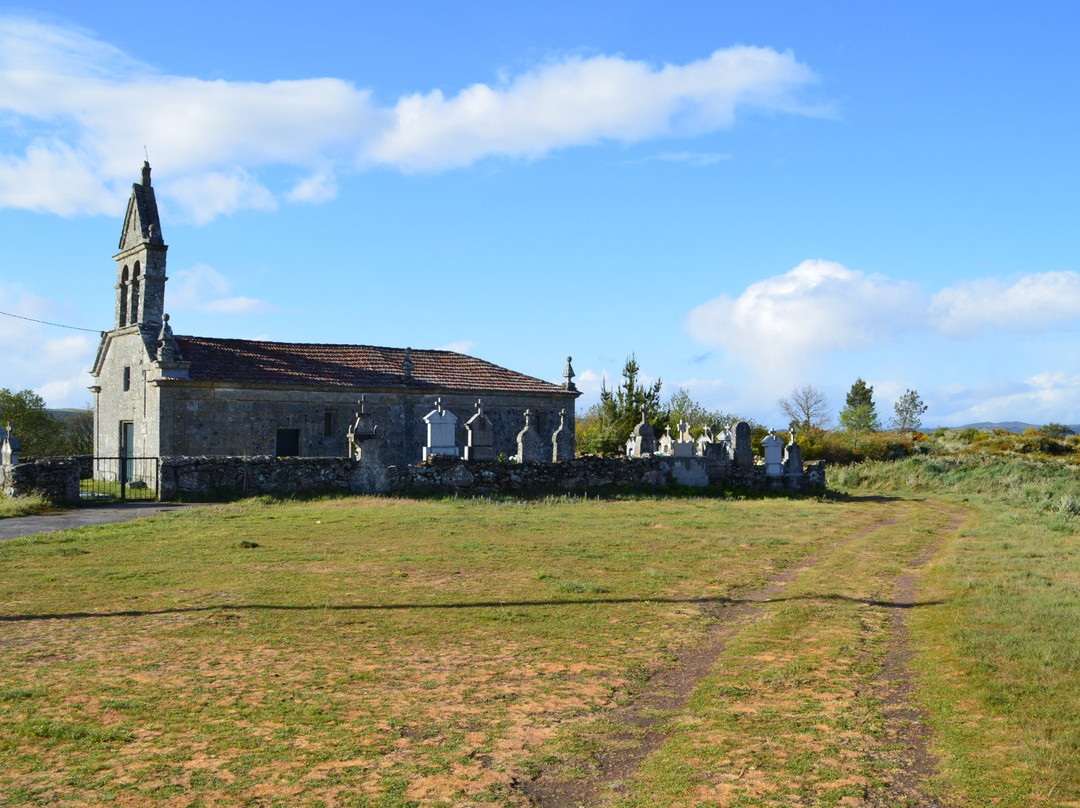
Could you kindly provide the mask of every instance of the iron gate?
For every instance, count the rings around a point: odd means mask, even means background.
[[[88,468],[84,466],[80,475],[80,499],[83,504],[91,504],[136,501],[156,501],[158,497],[159,479],[159,459],[155,457],[137,457],[119,456],[115,457],[92,457]]]

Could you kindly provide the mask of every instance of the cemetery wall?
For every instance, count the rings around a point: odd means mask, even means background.
[[[825,488],[825,461],[807,464],[803,474],[768,477],[763,465],[740,465],[710,457],[664,457],[628,458],[581,457],[558,463],[465,462],[455,458],[434,457],[417,465],[385,466],[347,458],[259,457],[183,457],[161,458],[158,497],[164,501],[183,499],[195,501],[267,494],[281,496],[317,493],[360,494],[438,493],[468,495],[513,495],[536,492],[575,493],[615,489],[660,490],[676,485],[691,487],[711,486],[756,491],[775,489],[797,490]],[[86,458],[47,458],[13,465],[0,465],[0,489],[7,497],[40,492],[60,503],[79,503],[79,479],[86,476]]]
[[[7,496],[23,496],[35,493],[41,493],[58,503],[75,504],[79,502],[80,494],[80,477],[83,464],[79,457],[49,458],[9,465],[0,465],[0,492]]]
[[[764,465],[738,466],[700,457],[676,457],[620,458],[582,457],[558,463],[509,463],[493,461],[465,462],[455,458],[435,457],[415,465],[385,466],[344,458],[278,458],[268,457],[214,457],[162,458],[160,472],[160,496],[161,500],[225,498],[237,495],[331,493],[373,494],[438,493],[470,495],[496,495],[538,492],[575,493],[604,489],[662,489],[675,485],[702,487],[709,485],[758,491],[772,488],[794,490],[825,486],[824,463],[810,464],[805,474],[766,478]]]

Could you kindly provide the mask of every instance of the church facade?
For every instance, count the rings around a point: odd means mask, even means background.
[[[360,404],[377,428],[386,465],[420,462],[427,439],[424,417],[439,406],[458,417],[457,447],[466,444],[464,425],[477,411],[479,401],[492,426],[495,453],[516,454],[516,437],[525,424],[525,409],[531,412],[531,427],[548,446],[562,423],[559,437],[573,447],[575,390],[569,360],[560,386],[458,352],[360,345],[292,343],[175,335],[165,310],[166,253],[148,162],[132,191],[115,260],[117,275],[114,329],[103,334],[93,369],[95,455],[100,457],[241,456],[344,456],[348,453],[346,433]]]

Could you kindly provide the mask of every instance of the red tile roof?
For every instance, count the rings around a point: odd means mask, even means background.
[[[507,369],[474,357],[444,350],[411,350],[412,382],[407,382],[403,375],[405,349],[358,345],[286,343],[184,336],[175,336],[183,360],[190,363],[189,375],[192,380],[242,383],[270,386],[324,386],[331,387],[523,392],[551,395],[569,393],[563,387]]]

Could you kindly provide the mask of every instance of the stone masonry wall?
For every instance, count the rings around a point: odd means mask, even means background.
[[[79,457],[44,459],[12,465],[0,465],[0,491],[7,496],[23,496],[35,493],[41,493],[58,503],[77,504],[80,499],[80,479],[82,463]]]
[[[183,499],[198,501],[260,494],[287,495],[314,493],[367,494],[396,494],[424,492],[469,495],[512,495],[536,492],[577,493],[603,489],[662,489],[675,485],[694,487],[712,486],[757,491],[773,489],[801,490],[825,487],[825,462],[807,464],[804,475],[766,478],[763,465],[741,466],[700,457],[676,457],[618,458],[582,457],[556,464],[534,463],[464,462],[455,458],[437,457],[416,465],[389,466],[373,465],[347,458],[285,458],[261,457],[177,457],[161,459],[159,498],[164,501]],[[10,496],[40,492],[61,503],[79,503],[79,479],[85,475],[85,458],[49,458],[0,468],[0,491]]]
[[[194,500],[242,495],[269,494],[282,495],[317,492],[383,494],[426,492],[471,495],[517,494],[531,492],[577,492],[609,488],[635,488],[662,489],[676,484],[699,488],[708,485],[755,490],[824,487],[824,463],[810,464],[803,475],[767,479],[762,466],[737,467],[730,464],[724,466],[700,457],[679,458],[656,456],[638,459],[583,457],[556,464],[534,463],[464,462],[455,458],[436,457],[417,465],[375,466],[345,458],[202,457],[162,459],[160,471],[160,499],[165,500],[180,498]]]

